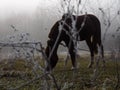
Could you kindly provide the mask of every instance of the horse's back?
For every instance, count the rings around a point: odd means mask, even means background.
[[[80,40],[87,40],[85,39],[92,37],[90,36],[99,37],[101,38],[101,28],[99,19],[95,16],[91,14],[86,14],[88,15],[84,15],[78,16],[77,21],[77,26],[76,24],[77,30],[80,30],[80,34],[79,32],[80,36]],[[83,27],[82,25],[83,23]]]
[[[79,32],[80,29],[79,37],[80,35],[80,40],[87,40],[85,39],[92,37],[90,36],[94,36],[98,38],[100,37],[101,39],[101,32],[100,23],[99,19],[95,16],[91,14],[85,14],[87,15],[82,15],[78,16],[72,15],[75,20],[76,17],[76,28]],[[59,23],[65,20],[65,23],[71,27],[72,27],[72,18],[69,18],[65,19],[65,17],[67,16],[63,15],[62,19],[56,22],[51,29],[50,33],[49,34],[49,38],[56,40],[57,37],[59,32]],[[69,31],[69,29],[66,25],[62,24],[64,25],[63,28],[68,31]],[[84,24],[82,27],[83,22]]]

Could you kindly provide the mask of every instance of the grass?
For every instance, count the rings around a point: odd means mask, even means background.
[[[102,62],[100,62],[99,71],[99,73],[96,80],[95,80],[93,84],[91,81],[93,74],[94,70],[96,66],[94,64],[94,67],[90,69],[87,68],[87,66],[89,63],[89,57],[85,56],[86,57],[81,57],[77,60],[79,67],[76,71],[71,70],[71,63],[70,59],[65,67],[64,62],[63,60],[59,60],[57,65],[53,71],[52,73],[54,76],[56,80],[57,84],[66,90],[114,90],[115,86],[117,83],[117,79],[116,66],[115,61],[108,58],[107,60],[106,58],[106,66],[105,71],[102,67]],[[12,64],[6,60],[0,62],[0,90],[5,90],[10,88],[14,88],[19,86],[27,82],[35,77],[35,76],[31,67],[34,65],[30,64],[26,64],[25,60],[19,59],[12,63]],[[20,88],[20,90],[43,90],[44,87],[46,83],[45,80],[44,76],[43,78],[38,79],[31,83],[24,86],[25,87]],[[56,88],[52,80],[48,77],[47,79],[47,83],[51,86],[48,88],[53,88],[50,90],[56,90]],[[43,65],[43,61],[39,59],[38,60],[39,64]],[[42,72],[38,70],[37,72],[38,74],[42,74]],[[119,69],[120,70],[120,60],[118,63]],[[120,73],[120,71],[118,72]],[[120,90],[120,88],[118,89]]]

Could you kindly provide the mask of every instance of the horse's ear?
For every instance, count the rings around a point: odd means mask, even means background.
[[[69,14],[67,13],[65,13],[64,15],[63,13],[62,20],[66,20],[64,19],[68,18]]]
[[[68,13],[65,13],[64,15],[63,13],[62,20],[71,19],[71,18],[75,19],[77,17],[73,15]]]
[[[62,19],[63,20],[65,20],[66,16],[66,14],[63,14]]]

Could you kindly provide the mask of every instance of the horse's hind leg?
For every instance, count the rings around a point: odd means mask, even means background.
[[[93,44],[90,40],[86,40],[86,42],[89,48],[91,56],[91,60],[88,66],[88,68],[91,68],[94,63],[94,53]]]
[[[103,65],[103,67],[105,67],[105,63],[104,56],[104,49],[102,43],[100,42],[99,44],[101,57],[102,57]]]

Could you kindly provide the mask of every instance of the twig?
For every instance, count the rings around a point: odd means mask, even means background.
[[[9,90],[17,90],[24,87],[37,80],[38,80],[43,77],[49,74],[50,73],[46,73],[33,79],[19,86],[15,88],[6,89]]]

